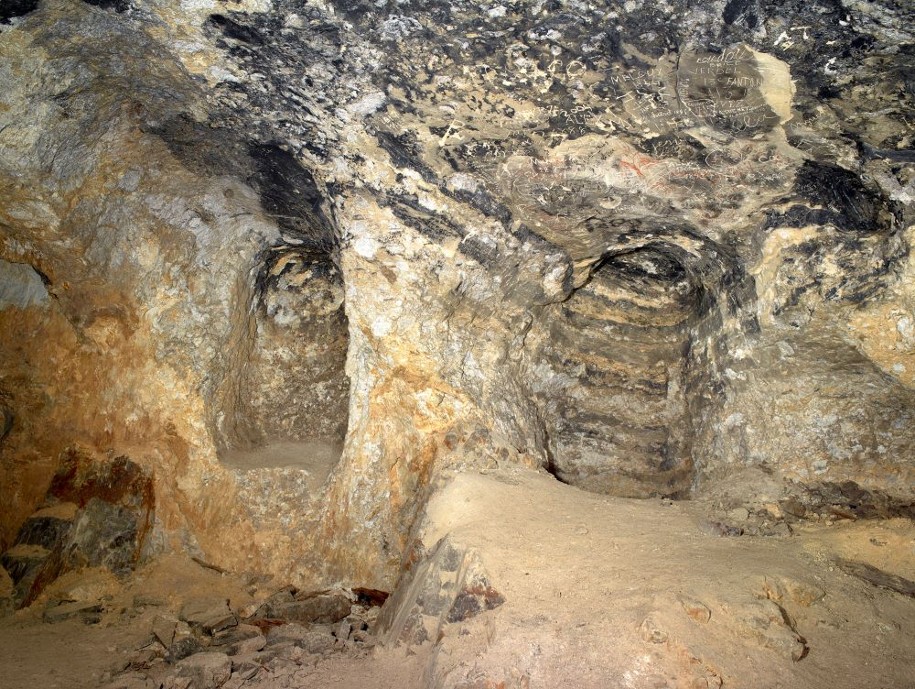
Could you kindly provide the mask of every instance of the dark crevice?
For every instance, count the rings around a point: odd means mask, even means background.
[[[302,240],[307,248],[329,252],[336,244],[334,231],[321,206],[324,197],[311,171],[304,167],[292,154],[275,144],[252,143],[247,150],[255,164],[255,171],[247,180],[259,191],[264,208],[277,222],[282,229],[296,238]]]
[[[122,13],[131,8],[130,3],[126,0],[82,0],[86,3],[102,9],[108,9],[113,10],[118,13]]]
[[[252,45],[258,46],[263,45],[264,41],[260,33],[254,28],[240,24],[232,19],[220,14],[214,14],[209,17],[208,22],[214,26],[220,29],[225,37],[243,42]]]
[[[842,230],[865,235],[892,229],[892,212],[886,213],[890,208],[879,195],[866,187],[859,176],[850,171],[835,165],[807,160],[799,169],[796,177],[794,190],[797,195],[815,204],[821,205],[825,210],[822,218]]]
[[[15,18],[24,16],[36,10],[39,5],[39,0],[2,0],[0,3],[0,24],[9,24]]]

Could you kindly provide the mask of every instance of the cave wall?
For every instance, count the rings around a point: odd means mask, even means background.
[[[159,138],[144,133],[150,122],[198,107],[200,91],[174,59],[148,60],[158,45],[146,34],[104,19],[109,15],[82,3],[65,3],[48,10],[34,32],[3,29],[2,68],[4,82],[0,195],[3,261],[32,268],[40,277],[48,297],[37,302],[10,304],[0,311],[3,359],[0,387],[14,421],[2,444],[3,542],[8,544],[19,525],[41,499],[66,448],[78,447],[103,457],[126,452],[155,471],[160,507],[157,513],[159,539],[198,548],[212,519],[231,521],[232,502],[216,495],[227,487],[213,468],[210,400],[215,398],[233,354],[233,325],[244,312],[247,277],[265,240],[279,235],[275,224],[264,217],[256,193],[235,178],[197,176],[178,162]],[[213,493],[200,490],[210,482]]]
[[[756,466],[783,480],[854,482],[910,500],[915,489],[912,235],[915,42],[912,11],[895,3],[718,2],[711,5],[555,2],[463,3],[139,2],[106,8],[75,0],[46,0],[0,17],[0,181],[0,353],[0,402],[8,432],[0,442],[1,539],[9,539],[40,499],[65,447],[132,456],[156,476],[158,548],[188,548],[223,566],[275,572],[299,581],[345,581],[386,589],[395,581],[427,492],[450,471],[484,469],[506,461],[542,468],[582,488],[623,496],[699,494],[742,467]],[[343,454],[315,502],[257,521],[217,451],[287,438],[345,434]]]

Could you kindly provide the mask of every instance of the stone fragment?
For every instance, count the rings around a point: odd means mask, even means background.
[[[255,656],[265,667],[274,672],[277,667],[288,666],[289,662],[300,663],[307,658],[312,658],[317,654],[307,651],[297,644],[290,642],[285,642],[274,646],[269,646]],[[320,655],[325,655],[334,649],[332,647],[329,651]]]
[[[161,689],[197,689],[193,686],[193,679],[189,677],[168,676],[162,683]]]
[[[102,566],[106,567],[116,574],[124,574],[132,570],[136,563],[139,553],[139,531],[140,526],[137,513],[131,509],[96,498],[91,498],[77,516],[75,520],[65,548],[66,569]]]
[[[915,582],[884,571],[865,563],[840,559],[835,563],[845,573],[858,578],[876,587],[887,589],[908,597],[915,597]]]
[[[185,622],[181,621],[176,624],[173,641],[168,648],[168,659],[172,662],[178,661],[202,650],[203,646],[201,642],[193,633],[189,625]]]
[[[66,519],[59,516],[43,515],[39,512],[31,516],[24,522],[17,535],[16,542],[22,544],[42,546],[50,551],[58,547],[66,538],[73,523],[73,517]]]
[[[726,537],[735,537],[743,535],[744,531],[743,527],[727,524],[717,520],[711,519],[701,519],[698,524],[700,531],[708,535]]]
[[[311,653],[320,655],[329,650],[334,648],[335,640],[331,627],[326,625],[315,625],[305,626],[295,623],[291,623],[270,630],[267,636],[268,649],[285,644],[290,644]]]
[[[776,577],[766,577],[763,586],[766,597],[777,602],[791,602],[804,607],[808,607],[825,597],[825,591],[816,585],[785,576]]]
[[[121,675],[102,685],[101,689],[159,689],[159,684],[146,676],[147,675],[137,672],[133,672]]]
[[[668,633],[660,627],[656,621],[650,616],[645,618],[639,628],[640,635],[643,641],[654,644],[662,644],[667,642],[669,637]]]
[[[129,661],[129,667],[134,670],[147,669],[155,660],[165,657],[166,649],[158,641],[138,650],[131,654]]]
[[[765,529],[763,535],[767,536],[786,537],[792,535],[792,528],[784,521],[780,521]]]
[[[291,603],[295,601],[295,589],[292,587],[287,587],[272,594],[266,599],[260,605],[251,617],[254,619],[276,619],[279,617],[275,613],[277,609],[284,605]]]
[[[790,497],[782,502],[780,506],[782,511],[787,514],[799,519],[804,518],[807,512],[807,509],[804,504],[794,497]]]
[[[248,678],[243,678],[238,676],[234,675],[223,685],[222,689],[242,689],[248,682]]]
[[[262,606],[264,611],[259,611],[258,615],[271,618],[277,618],[293,622],[304,623],[333,624],[350,614],[352,606],[350,598],[342,592],[326,593],[312,593],[302,597],[296,597],[293,601],[271,602]]]
[[[13,594],[13,600],[17,606],[30,603],[45,584],[45,580],[54,580],[60,568],[59,557],[53,557],[53,553],[42,546],[23,544],[17,544],[0,556],[0,563],[9,575],[14,585]]]
[[[502,605],[505,601],[504,596],[493,588],[485,577],[469,582],[457,595],[445,620],[452,623],[466,620],[488,610],[492,610]]]
[[[68,603],[51,603],[44,611],[42,617],[43,621],[49,623],[58,623],[78,616],[86,624],[97,624],[101,619],[104,608],[101,604],[84,602],[70,602]]]
[[[138,594],[134,596],[133,605],[135,608],[156,607],[164,607],[168,603],[161,597],[149,594]]]
[[[189,679],[194,689],[217,689],[227,682],[231,675],[232,669],[232,661],[226,654],[217,652],[203,652],[191,656],[182,660],[177,663],[177,676]]]
[[[339,622],[333,633],[339,642],[345,642],[349,637],[352,631],[352,624],[347,618]]]
[[[287,657],[295,650],[300,648],[297,643],[289,640],[285,640],[274,644],[269,644],[261,651],[254,655],[257,661],[264,665],[266,665],[278,657]]]
[[[791,627],[785,611],[772,600],[759,600],[743,605],[737,614],[738,628],[742,635],[755,640],[763,646],[797,662],[806,656],[808,649],[805,640]]]
[[[247,680],[253,677],[263,668],[263,664],[254,658],[254,654],[244,654],[232,659],[232,666],[233,678],[239,678],[243,680]]]
[[[266,639],[258,627],[246,624],[239,624],[237,626],[218,633],[213,638],[211,647],[231,655],[244,654],[259,651],[266,645]]]
[[[711,611],[705,604],[698,600],[687,596],[682,596],[680,599],[681,605],[688,616],[698,622],[703,623],[707,623],[710,619],[711,615]]]
[[[151,525],[154,499],[151,475],[125,456],[105,461],[72,449],[65,453],[61,466],[55,474],[45,497],[45,506],[30,517],[19,530],[16,543],[0,560],[16,583],[16,603],[21,607],[31,604],[46,587],[63,573],[84,567],[105,567],[117,574],[126,574],[137,564],[145,537]]]
[[[234,626],[238,624],[238,620],[229,607],[227,599],[219,597],[199,597],[186,602],[183,606],[179,615],[180,619],[187,622],[194,629],[211,635]]]
[[[356,642],[368,646],[374,645],[374,639],[372,635],[367,631],[362,630],[354,631],[351,638]]]
[[[731,510],[727,513],[727,519],[734,523],[741,523],[747,521],[749,518],[749,513],[747,509],[743,507],[739,507]]]
[[[152,625],[152,632],[157,639],[164,647],[169,648],[172,644],[174,640],[177,625],[177,621],[172,618],[166,617],[162,615],[157,615],[153,618]]]
[[[261,606],[261,604],[256,602],[254,603],[250,603],[242,607],[238,611],[238,617],[241,619],[245,619],[254,618]]]
[[[414,567],[409,581],[401,584],[386,601],[378,617],[379,638],[385,643],[416,645],[438,638],[444,624],[459,622],[492,609],[504,603],[504,597],[490,585],[488,576],[475,552],[455,546],[450,537],[442,539],[428,556]]]

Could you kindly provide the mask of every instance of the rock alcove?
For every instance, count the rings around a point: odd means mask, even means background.
[[[0,2],[0,462],[0,645],[19,644],[71,616],[89,624],[81,674],[72,686],[317,686],[338,680],[357,686],[512,687],[594,686],[902,686],[914,674],[915,484],[915,279],[912,251],[915,192],[915,14],[904,2],[874,1],[585,2],[581,0],[347,2],[328,0],[33,0]],[[3,671],[17,686],[44,684],[59,648],[52,642]],[[105,666],[108,633],[131,640],[118,669]]]

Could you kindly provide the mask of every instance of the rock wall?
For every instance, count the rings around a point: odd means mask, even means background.
[[[333,579],[386,590],[394,583],[429,489],[448,472],[508,462],[543,468],[586,490],[633,496],[696,494],[749,465],[804,484],[845,482],[910,500],[915,486],[912,237],[915,42],[912,11],[897,3],[732,1],[698,8],[687,3],[469,2],[346,3],[275,0],[105,3],[49,0],[5,6],[0,22],[0,196],[0,401],[3,411],[0,470],[2,545],[37,505],[66,447],[130,456],[155,474],[157,519],[151,539],[162,547],[186,547],[225,567],[276,572],[301,582]],[[342,456],[322,486],[272,514],[217,453],[284,440],[346,437]]]

